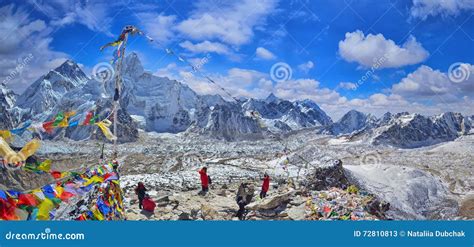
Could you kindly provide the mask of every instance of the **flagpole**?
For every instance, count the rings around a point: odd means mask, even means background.
[[[118,155],[117,150],[117,141],[118,137],[117,132],[118,112],[118,108],[120,107],[120,101],[119,103],[121,91],[122,75],[123,58],[125,57],[125,55],[126,46],[128,39],[128,34],[127,32],[123,41],[123,45],[122,54],[120,54],[120,60],[117,66],[117,68],[115,80],[115,90],[114,94],[113,111],[113,133],[116,138],[114,139],[113,144],[113,159],[116,159]]]

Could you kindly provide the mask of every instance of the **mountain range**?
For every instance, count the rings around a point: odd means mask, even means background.
[[[156,76],[144,69],[136,53],[132,53],[126,57],[123,70],[123,89],[120,100],[118,131],[119,141],[135,141],[138,137],[138,128],[148,132],[167,132],[172,133],[193,132],[219,139],[234,140],[253,138],[263,138],[266,134],[287,132],[307,128],[314,128],[322,134],[336,135],[347,135],[354,139],[361,138],[376,144],[391,145],[406,148],[411,148],[453,140],[464,134],[468,134],[471,128],[472,117],[465,117],[458,113],[448,113],[428,117],[418,114],[401,113],[395,114],[387,113],[380,118],[354,110],[350,111],[335,123],[315,102],[310,100],[292,101],[281,99],[272,94],[265,99],[243,99],[227,101],[218,95],[199,95],[186,85],[175,80]],[[104,83],[88,77],[74,61],[68,59],[60,66],[41,77],[27,88],[21,95],[17,95],[4,84],[0,84],[0,128],[11,128],[28,119],[43,121],[52,119],[57,112],[75,110],[78,114],[69,121],[83,119],[88,111],[92,109],[101,116],[108,115],[112,110],[113,80]],[[78,140],[93,138],[103,138],[94,126],[59,129],[52,134],[47,134],[45,138],[67,138]]]

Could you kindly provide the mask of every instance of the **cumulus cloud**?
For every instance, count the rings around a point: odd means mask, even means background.
[[[363,32],[359,30],[346,33],[345,39],[339,42],[339,52],[342,58],[349,62],[356,62],[366,68],[376,67],[376,69],[381,68],[396,68],[419,63],[425,60],[430,55],[413,36],[410,36],[405,43],[400,46],[396,44],[393,40],[387,39],[381,34],[373,35],[372,33],[365,36]]]
[[[219,54],[229,54],[230,52],[227,46],[224,45],[220,43],[216,42],[205,41],[200,43],[194,44],[190,41],[186,41],[179,44],[183,48],[184,48],[193,53],[206,53],[211,52]]]
[[[149,36],[158,41],[165,44],[169,43],[175,36],[174,32],[172,28],[175,24],[176,16],[172,15],[165,15],[161,13],[142,12],[137,14],[141,22],[141,26],[142,26]]]
[[[398,83],[392,86],[392,92],[414,100],[429,100],[441,103],[459,101],[461,97],[474,95],[474,78],[470,76],[459,82],[454,82],[450,80],[449,75],[438,70],[435,70],[428,66],[422,65],[415,71],[409,74]],[[465,63],[466,75],[474,73],[474,66]]]
[[[305,73],[308,73],[313,67],[314,69],[314,63],[311,61],[306,61],[308,62],[298,65],[298,69]]]
[[[357,85],[357,84],[350,82],[341,82],[338,84],[338,88],[349,90],[356,90],[358,86]]]
[[[0,82],[4,83],[20,94],[24,89],[49,70],[58,66],[63,63],[68,55],[63,53],[52,50],[50,46],[52,39],[50,35],[53,29],[47,25],[44,21],[31,18],[26,10],[21,7],[17,8],[12,4],[0,8],[0,15],[3,19],[0,23],[0,33],[3,34],[0,51]]]
[[[257,49],[256,47],[256,57],[261,59],[268,60],[272,60],[276,58],[276,57],[273,53],[266,49],[262,47],[258,47]]]
[[[41,12],[51,19],[50,24],[56,27],[60,27],[76,23],[82,24],[91,30],[105,33],[110,36],[114,35],[109,31],[111,26],[112,17],[110,16],[113,10],[112,7],[114,3],[98,1],[74,1],[52,0],[45,1],[29,0],[29,3],[40,12]]]
[[[177,29],[184,35],[195,40],[219,40],[225,43],[238,46],[249,43],[254,35],[254,28],[263,24],[266,18],[276,7],[276,0],[263,1],[245,0],[242,2],[231,2],[233,3],[224,2],[220,3],[214,2],[201,1],[197,3],[197,8],[191,16],[177,25]]]
[[[474,10],[474,0],[445,0],[441,1],[425,0],[414,0],[411,8],[410,13],[412,17],[421,19],[426,20],[430,16],[434,17],[439,15],[444,16],[456,16],[460,14],[462,10],[469,11]]]

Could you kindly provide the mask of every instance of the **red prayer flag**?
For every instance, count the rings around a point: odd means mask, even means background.
[[[56,179],[62,178],[61,177],[61,172],[57,171],[51,171],[50,174]]]
[[[38,202],[35,196],[31,194],[20,194],[17,204],[18,205],[34,206],[38,205]]]
[[[86,219],[84,216],[84,214],[82,214],[75,220],[81,221],[85,221]]]
[[[42,126],[43,126],[43,128],[46,132],[51,134],[54,126],[53,127],[54,121],[50,121],[48,122],[44,122]]]
[[[93,112],[89,111],[91,112],[88,112],[84,121],[82,125],[89,125],[90,121],[93,116]]]
[[[17,220],[18,218],[15,214],[16,204],[15,202],[12,198],[8,198],[8,201],[4,200],[5,199],[0,199],[0,219],[7,220]]]
[[[74,196],[75,195],[71,193],[66,191],[63,191],[63,193],[61,193],[60,198],[62,201],[66,201],[70,198]]]

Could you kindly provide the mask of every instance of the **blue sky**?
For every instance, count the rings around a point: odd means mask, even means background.
[[[127,0],[107,1],[30,1],[0,2],[0,30],[3,47],[0,51],[0,79],[18,93],[38,78],[67,59],[74,59],[90,74],[95,65],[110,59],[112,50],[98,52],[100,46],[116,38],[124,25],[131,24],[140,28],[157,41],[152,43],[143,37],[131,37],[127,50],[138,54],[146,70],[160,76],[165,76],[182,81],[199,93],[206,94],[223,93],[198,74],[188,75],[192,68],[165,53],[163,47],[171,48],[192,63],[200,65],[202,73],[210,76],[235,96],[265,98],[271,91],[280,97],[292,100],[309,98],[315,101],[335,119],[351,108],[378,115],[386,111],[406,111],[434,114],[446,111],[456,111],[474,115],[474,16],[474,0],[449,0],[441,1],[419,0],[380,0],[353,1],[345,0],[305,1],[252,0],[232,1],[213,0],[203,1],[131,1]],[[273,78],[271,68],[278,63],[284,63],[284,69],[291,72],[291,78]],[[454,73],[459,72],[462,80],[451,79],[449,69],[454,63]],[[19,64],[31,54],[34,58],[18,70]],[[19,75],[8,77],[16,69]],[[205,63],[199,61],[206,57]]]

